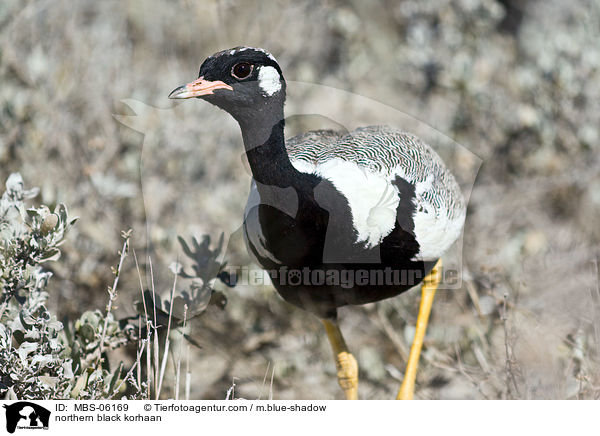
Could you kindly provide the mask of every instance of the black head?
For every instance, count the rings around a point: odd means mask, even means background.
[[[265,112],[277,112],[282,111],[285,98],[285,81],[282,74],[281,69],[272,55],[263,49],[247,47],[237,47],[219,52],[207,58],[200,67],[198,80],[176,88],[168,97],[172,99],[185,99],[194,97],[201,98],[227,111],[239,121]],[[270,111],[264,108],[272,108]]]

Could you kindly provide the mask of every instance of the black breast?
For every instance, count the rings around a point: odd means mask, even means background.
[[[373,247],[366,247],[364,243],[357,243],[357,233],[353,226],[350,207],[342,194],[327,180],[314,175],[309,186],[295,187],[295,204],[290,206],[290,195],[284,196],[274,194],[272,188],[259,186],[260,200],[247,211],[244,227],[248,248],[260,264],[269,274],[276,289],[286,301],[323,317],[334,317],[338,307],[350,304],[363,304],[388,298],[399,294],[418,284],[435,263],[412,260],[419,250],[419,246],[414,236],[414,185],[398,177],[393,182],[398,189],[401,200],[397,209],[396,226],[379,244]]]

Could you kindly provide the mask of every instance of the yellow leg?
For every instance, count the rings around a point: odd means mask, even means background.
[[[414,339],[412,344],[404,377],[402,384],[397,396],[398,400],[413,400],[415,382],[419,359],[427,326],[428,321],[437,287],[441,279],[441,273],[442,261],[440,259],[428,275],[424,279],[422,287],[422,295]]]
[[[345,394],[347,400],[356,400],[358,397],[358,365],[356,359],[349,351],[338,325],[328,320],[322,320],[333,351],[336,364],[338,381]]]

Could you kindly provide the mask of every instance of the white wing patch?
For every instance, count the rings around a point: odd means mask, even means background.
[[[394,228],[397,215],[397,208],[400,200],[398,192],[394,186],[390,185],[388,181],[380,198],[377,204],[370,209],[366,222],[369,230],[369,244],[374,245],[380,243],[382,239],[390,233]],[[376,241],[375,243],[371,241]]]
[[[270,96],[279,91],[282,87],[280,74],[274,67],[270,66],[260,66],[258,74],[258,81],[259,86],[265,95]]]
[[[413,260],[433,261],[441,257],[444,253],[454,242],[459,237],[463,227],[466,212],[463,208],[458,214],[454,216],[445,208],[443,204],[437,205],[427,199],[427,195],[434,191],[434,185],[435,181],[432,174],[428,174],[424,180],[416,182],[415,187],[415,200],[416,212],[413,218],[414,226],[414,235],[420,247],[419,252]],[[401,177],[406,177],[405,171],[397,170],[396,173]]]
[[[332,131],[314,131],[289,139],[286,144],[292,163],[299,171],[318,174],[327,178],[348,198],[353,216],[353,223],[359,234],[359,239],[373,246],[389,234],[395,225],[397,209],[400,199],[393,181],[399,177],[415,186],[415,212],[412,217],[414,225],[414,235],[421,248],[413,260],[436,260],[451,246],[461,233],[466,213],[466,207],[458,184],[434,150],[415,136],[387,126],[368,126],[344,134]],[[393,189],[395,195],[386,194],[386,186]]]
[[[370,171],[353,162],[340,159],[332,159],[315,166],[305,161],[297,160],[291,162],[301,172],[314,173],[332,182],[335,188],[347,199],[352,215],[353,224],[358,234],[357,242],[365,242],[367,247],[372,247],[380,243],[382,239],[390,233],[395,226],[397,208],[400,200],[397,188],[390,183],[389,177]]]
[[[304,173],[315,173],[316,171],[316,166],[313,164],[305,160],[295,159],[290,158],[290,161],[293,167],[297,170]]]
[[[398,205],[401,200],[397,189],[391,182],[397,175],[415,185],[415,204],[416,212],[413,217],[414,227],[414,235],[421,248],[413,260],[429,261],[439,259],[461,234],[465,218],[465,209],[454,218],[443,206],[433,204],[426,196],[432,191],[435,181],[433,175],[429,175],[423,180],[415,183],[401,168],[397,168],[393,175],[376,173],[352,162],[341,159],[332,159],[317,165],[302,159],[291,160],[293,166],[300,172],[313,173],[331,181],[336,188],[347,198],[352,214],[353,224],[358,234],[357,242],[366,242],[367,247],[375,246],[392,231],[396,223]]]
[[[419,253],[415,257],[416,260],[432,261],[440,258],[443,254],[454,242],[460,236],[463,226],[465,218],[465,214],[464,210],[457,218],[450,219],[446,211],[437,211],[432,207],[428,210],[426,206],[431,206],[420,204],[424,207],[422,211],[418,210],[414,217],[414,229],[415,237],[420,247]]]

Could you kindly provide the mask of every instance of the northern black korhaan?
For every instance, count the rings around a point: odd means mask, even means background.
[[[391,127],[375,126],[360,128],[345,134],[332,131],[312,131],[285,141],[284,135],[284,108],[286,85],[281,69],[273,56],[261,48],[237,47],[219,52],[207,58],[201,66],[198,79],[173,91],[169,97],[175,99],[198,97],[227,111],[240,125],[246,154],[253,176],[243,227],[248,250],[262,267],[269,271],[274,286],[284,299],[322,318],[336,358],[339,382],[349,400],[357,398],[358,366],[348,349],[336,321],[337,307],[372,302],[395,296],[423,281],[421,306],[415,335],[404,379],[397,398],[412,398],[419,355],[432,302],[440,277],[440,257],[460,235],[465,217],[465,204],[458,185],[437,154],[417,137]]]

